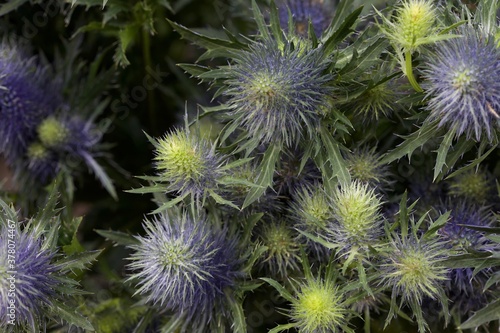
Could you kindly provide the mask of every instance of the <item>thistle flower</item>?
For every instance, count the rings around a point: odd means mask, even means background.
[[[457,136],[465,134],[467,138],[475,137],[478,142],[485,133],[489,141],[493,142],[493,134],[497,125],[500,109],[500,83],[497,79],[500,74],[500,49],[496,48],[492,37],[479,35],[470,29],[463,29],[463,37],[450,40],[438,44],[435,54],[427,59],[427,68],[423,73],[428,82],[428,88],[427,93],[430,98],[428,105],[430,112],[429,120],[439,120],[439,126],[446,126],[455,131]]]
[[[387,287],[392,289],[392,298],[390,312],[386,324],[388,323],[395,314],[396,298],[401,296],[400,310],[404,304],[409,305],[418,324],[419,332],[425,332],[427,325],[423,319],[421,306],[423,299],[427,297],[439,301],[444,309],[445,315],[447,312],[447,302],[442,285],[444,281],[448,279],[448,271],[440,262],[446,258],[449,252],[444,246],[443,242],[439,241],[435,238],[427,240],[417,238],[414,234],[404,238],[398,235],[391,241],[390,248],[387,253],[383,254],[386,258],[386,262],[381,265],[381,279],[380,283]]]
[[[272,141],[285,142],[286,146],[290,147],[297,144],[301,137],[314,138],[317,126],[329,107],[329,93],[331,89],[326,85],[331,79],[330,75],[324,74],[327,64],[321,61],[319,53],[315,50],[303,50],[293,49],[287,44],[281,50],[274,41],[267,41],[263,43],[255,43],[250,46],[250,50],[239,53],[236,58],[236,63],[229,72],[230,78],[226,81],[227,87],[225,94],[229,99],[231,119],[248,132],[247,137],[252,138],[264,144]]]
[[[259,239],[267,249],[264,253],[260,265],[265,267],[269,272],[272,277],[277,277],[281,278],[286,277],[288,273],[299,268],[298,264],[300,259],[299,252],[299,245],[296,241],[297,236],[293,229],[284,221],[274,221],[263,224],[259,233]]]
[[[377,195],[368,186],[357,181],[354,181],[346,186],[337,189],[332,196],[332,200],[333,222],[329,223],[327,237],[329,242],[338,246],[341,252],[345,253],[358,248],[364,248],[375,240],[380,233],[382,220],[380,213],[381,202]]]
[[[60,90],[56,83],[49,80],[49,68],[39,64],[35,58],[27,58],[15,47],[3,41],[0,45],[0,119],[0,152],[4,153],[9,161],[21,158],[30,142],[36,138],[36,128],[43,119],[52,114],[62,105],[62,97],[56,93]]]
[[[241,263],[238,253],[238,244],[236,238],[230,238],[226,229],[216,230],[204,219],[196,221],[189,217],[184,213],[177,213],[170,216],[164,214],[159,216],[153,221],[145,220],[144,225],[146,236],[136,236],[138,244],[130,246],[133,252],[130,258],[131,262],[128,266],[134,272],[128,280],[136,280],[138,288],[136,294],[143,294],[146,302],[175,312],[176,316],[183,318],[182,332],[202,332],[206,330],[208,325],[218,325],[219,315],[226,316],[225,297],[225,292],[235,287],[237,278],[243,274],[238,270]]]
[[[49,183],[57,174],[60,168],[59,160],[56,154],[52,151],[46,148],[45,146],[38,142],[36,142],[29,145],[27,149],[27,168],[31,177],[33,177],[39,184],[45,185]]]
[[[333,212],[331,198],[326,194],[324,189],[318,184],[311,187],[304,187],[296,193],[290,206],[290,210],[297,229],[317,237],[322,234],[333,218]],[[308,251],[312,253],[318,260],[328,258],[329,249],[301,234],[298,237],[298,243],[305,243]]]
[[[364,147],[353,150],[353,152],[346,156],[346,160],[347,166],[352,178],[363,184],[367,184],[372,188],[383,190],[383,186],[389,182],[387,178],[388,174],[387,165],[380,163],[380,157],[376,152],[375,148],[369,149],[368,147]]]
[[[494,178],[486,169],[481,168],[477,170],[469,170],[458,175],[449,181],[449,194],[456,197],[468,200],[469,202],[482,203],[488,202],[491,198],[493,188]]]
[[[189,193],[198,197],[204,194],[207,189],[212,189],[216,187],[216,180],[222,176],[221,166],[222,160],[220,156],[216,154],[214,145],[209,144],[206,140],[192,136],[186,131],[177,130],[153,142],[156,149],[155,154],[156,166],[161,180],[170,183],[169,190],[178,192],[181,196]]]
[[[394,83],[392,81],[388,81],[367,88],[358,96],[348,103],[346,109],[351,109],[356,114],[361,116],[364,122],[368,120],[378,120],[382,117],[386,117],[397,107],[396,103],[400,94],[397,90]]]
[[[302,170],[300,170],[303,153],[298,149],[288,150],[287,148],[282,154],[277,167],[273,181],[273,187],[278,195],[293,195],[302,188],[313,185],[321,180],[321,173],[312,160],[308,159]]]
[[[460,201],[452,205],[449,201],[442,209],[452,208],[450,218],[444,226],[438,230],[439,237],[446,242],[452,249],[461,253],[467,253],[467,251],[493,251],[496,247],[483,233],[464,226],[468,225],[482,227],[489,227],[494,223],[494,219],[489,210],[484,207],[478,207],[464,201]],[[446,287],[445,291],[452,301],[454,309],[457,309],[460,314],[466,315],[478,310],[487,304],[487,296],[484,291],[486,282],[493,272],[488,268],[483,269],[475,273],[473,268],[468,267],[466,268],[455,268],[450,270],[448,275],[449,279],[446,283]]]
[[[55,278],[59,268],[53,264],[55,254],[52,250],[44,248],[42,240],[30,231],[9,234],[6,228],[2,228],[0,236],[0,287],[0,327],[7,327],[9,301],[15,300],[15,318],[18,325],[28,327],[34,332],[39,324],[39,318],[47,307],[51,305],[51,301],[55,295],[54,289],[60,282]],[[15,258],[13,262],[8,260],[12,255],[7,244],[15,239]]]
[[[396,20],[393,22],[382,16],[385,24],[381,28],[382,32],[390,39],[392,43],[402,48],[404,52],[414,52],[420,45],[428,43],[433,40],[431,38],[436,32],[436,20],[437,14],[432,1],[428,0],[404,0],[396,11]]]
[[[283,27],[288,27],[289,13],[291,14],[293,22],[295,25],[295,32],[300,36],[307,37],[310,22],[312,25],[316,36],[320,36],[325,31],[333,17],[333,7],[328,1],[322,0],[285,0],[278,4],[280,24]]]

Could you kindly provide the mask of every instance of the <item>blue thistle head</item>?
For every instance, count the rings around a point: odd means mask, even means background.
[[[190,331],[202,332],[207,324],[214,324],[216,314],[224,313],[225,292],[235,287],[236,281],[242,274],[239,268],[241,261],[238,255],[238,244],[236,238],[230,238],[226,230],[216,230],[204,219],[196,221],[189,217],[184,213],[176,213],[171,216],[163,214],[152,221],[145,220],[144,227],[146,232],[145,236],[137,236],[138,244],[131,246],[133,252],[130,258],[129,268],[134,271],[129,280],[136,280],[138,288],[136,294],[144,295],[145,301],[172,311],[184,319],[184,331],[189,325]]]
[[[59,159],[56,153],[49,149],[39,142],[36,142],[29,145],[27,149],[26,158],[27,167],[29,176],[31,177],[39,183],[45,185],[54,179],[60,169],[60,164]],[[22,164],[21,168],[25,166]]]
[[[471,204],[465,201],[460,201],[454,205],[450,202],[444,205],[443,210],[451,209],[451,215],[447,222],[438,232],[440,238],[448,243],[452,249],[461,253],[465,253],[469,251],[491,251],[495,250],[495,244],[485,237],[484,233],[464,226],[468,225],[482,227],[488,227],[494,224],[494,219],[489,209]],[[467,267],[465,268],[455,268],[450,270],[445,286],[445,290],[447,294],[453,302],[453,308],[457,308],[461,314],[469,314],[473,311],[477,311],[487,304],[487,295],[484,291],[486,282],[493,272],[488,268],[482,269],[474,274],[474,268]]]
[[[190,134],[189,131],[176,130],[162,138],[152,141],[155,146],[156,159],[156,166],[161,180],[170,183],[168,190],[178,192],[179,195],[190,194],[200,198],[208,189],[215,189],[217,180],[224,174],[220,169],[223,162],[222,157],[215,152],[215,145],[210,143],[205,139]]]
[[[497,124],[500,112],[500,82],[498,78],[500,74],[500,50],[495,46],[494,39],[477,33],[471,29],[463,29],[463,37],[449,40],[439,43],[432,57],[427,58],[428,64],[424,74],[428,82],[427,92],[430,97],[428,108],[431,112],[430,120],[439,120],[439,126],[445,125],[456,131],[457,136],[464,133],[469,138],[474,137],[479,141],[485,133],[489,141],[493,141],[493,133]]]
[[[280,2],[278,6],[280,23],[282,27],[288,27],[289,15],[290,13],[295,27],[295,32],[300,36],[307,37],[308,33],[309,25],[311,23],[314,29],[316,36],[320,36],[325,31],[333,17],[334,9],[328,0],[285,0]]]
[[[59,269],[53,262],[55,254],[51,249],[44,246],[43,239],[31,230],[20,231],[16,225],[15,234],[8,233],[13,229],[1,228],[0,241],[0,292],[0,329],[8,318],[7,313],[9,302],[12,299],[9,294],[12,282],[15,286],[14,295],[16,310],[16,322],[20,325],[35,331],[39,324],[39,319],[56,295],[55,288],[59,283],[56,275]],[[12,262],[7,261],[10,257],[8,244],[10,240],[15,242],[15,267],[10,266]],[[13,270],[17,271],[15,274],[9,273]]]
[[[4,42],[0,44],[0,119],[0,152],[4,153],[10,162],[22,157],[29,143],[36,138],[36,128],[42,120],[56,111],[62,105],[62,98],[57,92],[61,90],[49,77],[48,68],[38,64],[35,58],[29,58],[25,56],[17,49]]]
[[[283,142],[288,146],[296,146],[302,136],[310,138],[315,137],[316,128],[321,118],[326,114],[329,104],[329,93],[332,89],[326,85],[331,80],[331,76],[323,73],[327,64],[321,60],[319,52],[315,50],[292,49],[287,43],[281,50],[275,41],[251,44],[249,51],[243,51],[235,57],[236,63],[231,69],[230,73],[231,77],[226,81],[228,87],[224,94],[229,98],[230,115],[235,122],[246,130],[248,138],[253,138],[264,144],[272,141]]]

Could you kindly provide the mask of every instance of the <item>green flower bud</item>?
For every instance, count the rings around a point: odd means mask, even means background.
[[[450,184],[449,192],[451,195],[461,197],[469,200],[472,202],[481,203],[488,200],[492,189],[492,181],[487,173],[483,170],[473,171],[475,170],[470,170],[459,175],[451,179]]]
[[[68,139],[69,131],[65,125],[61,122],[53,117],[49,117],[41,122],[37,129],[39,140],[40,138],[41,143],[47,147],[54,147],[58,146],[62,144]]]

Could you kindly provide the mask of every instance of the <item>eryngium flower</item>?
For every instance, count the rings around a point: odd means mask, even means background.
[[[190,193],[198,197],[202,195],[207,189],[213,189],[216,185],[216,181],[222,174],[220,167],[222,163],[221,157],[216,154],[214,145],[210,144],[207,140],[190,135],[188,131],[176,130],[155,142],[155,152],[156,168],[159,172],[159,177],[163,180],[170,183],[169,188],[173,191],[177,191],[181,195]]]
[[[381,231],[381,227],[382,219],[380,213],[381,202],[378,196],[374,192],[374,190],[369,188],[367,184],[363,184],[357,180],[340,188],[336,189],[332,197],[332,204],[333,220],[328,226],[328,233],[327,238],[332,244],[336,244],[341,252],[348,252],[353,248],[364,248],[375,240],[376,240]]]
[[[327,0],[284,0],[278,4],[280,24],[284,28],[288,27],[289,13],[292,15],[292,19],[295,26],[295,30],[298,35],[305,37],[308,35],[309,24],[312,24],[316,36],[320,36],[328,26],[333,16],[334,10]]]
[[[482,36],[473,31],[464,29],[464,36],[460,38],[455,38],[441,43],[437,46],[435,54],[427,59],[428,67],[423,73],[428,82],[427,94],[431,97],[427,108],[431,111],[430,120],[439,119],[439,126],[445,125],[456,131],[456,136],[465,133],[467,138],[474,137],[479,141],[484,132],[491,142],[493,133],[499,117],[500,107],[500,82],[498,78],[500,74],[500,49],[496,48],[493,37]]]
[[[128,267],[134,271],[129,280],[136,280],[138,288],[136,294],[144,295],[145,301],[168,309],[183,317],[185,322],[184,329],[190,324],[191,332],[201,330],[214,319],[214,311],[224,312],[225,291],[234,287],[236,279],[241,276],[239,269],[241,261],[238,255],[237,239],[228,237],[226,230],[217,230],[206,220],[195,221],[185,214],[177,214],[171,217],[164,213],[152,221],[145,220],[144,225],[146,236],[137,236],[138,244],[131,246],[133,252],[130,258],[131,262]]]
[[[17,325],[26,327],[30,331],[35,332],[40,323],[40,318],[47,307],[51,305],[51,300],[55,295],[55,287],[59,284],[55,274],[59,269],[52,263],[55,253],[43,246],[42,239],[29,230],[21,232],[16,228],[14,235],[8,232],[7,228],[0,228],[0,328],[7,327],[8,315],[8,307],[11,301],[15,300],[15,321]],[[7,246],[15,243],[15,247]]]
[[[59,159],[56,153],[48,149],[39,142],[36,142],[29,145],[27,149],[27,168],[29,172],[29,176],[31,177],[39,183],[43,185],[47,184],[52,180],[53,180],[60,168]]]
[[[310,278],[300,285],[300,290],[297,295],[296,301],[292,303],[291,311],[289,315],[296,324],[299,332],[304,333],[324,333],[349,332],[353,331],[347,325],[347,316],[348,312],[345,304],[343,295],[338,289],[333,281]]]
[[[0,44],[0,119],[0,153],[4,153],[10,162],[23,156],[28,145],[36,136],[36,128],[41,120],[53,113],[61,104],[61,97],[57,92],[61,90],[49,79],[48,68],[38,64],[35,58],[27,58],[17,49],[4,42]]]
[[[262,143],[267,143],[273,141],[285,142],[287,146],[296,145],[302,136],[312,137],[316,135],[316,128],[319,122],[329,107],[329,93],[331,89],[326,85],[332,77],[323,73],[327,64],[321,60],[317,50],[294,50],[287,44],[280,50],[275,42],[268,41],[264,43],[252,44],[249,51],[243,51],[236,56],[236,63],[229,72],[230,77],[226,82],[228,88],[224,93],[229,97],[230,113],[232,119],[246,130],[249,138],[254,138]]]
[[[376,188],[383,191],[383,185],[385,185],[389,182],[387,178],[388,174],[387,165],[380,163],[380,157],[374,148],[370,149],[368,147],[364,147],[353,150],[353,152],[346,156],[346,160],[347,166],[352,178],[363,184],[367,184],[372,188]]]
[[[474,203],[483,204],[488,201],[492,202],[496,201],[491,199],[495,197],[494,189],[495,179],[487,169],[483,168],[479,168],[466,171],[449,180],[449,194],[456,197],[467,200]]]

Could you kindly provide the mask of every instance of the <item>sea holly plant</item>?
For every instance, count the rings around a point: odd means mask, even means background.
[[[74,278],[73,274],[85,268],[99,256],[100,251],[94,251],[86,252],[77,241],[75,232],[65,245],[62,237],[67,229],[67,223],[60,218],[60,209],[56,207],[58,195],[52,191],[44,207],[35,215],[28,219],[21,218],[14,208],[3,201],[0,201],[1,210],[0,217],[0,238],[1,242],[0,273],[2,280],[0,287],[1,316],[0,327],[4,332],[37,332],[60,327],[62,323],[93,331],[93,325],[78,312],[78,303],[83,292],[79,287],[79,283]],[[77,219],[71,222],[77,229],[81,219]]]

